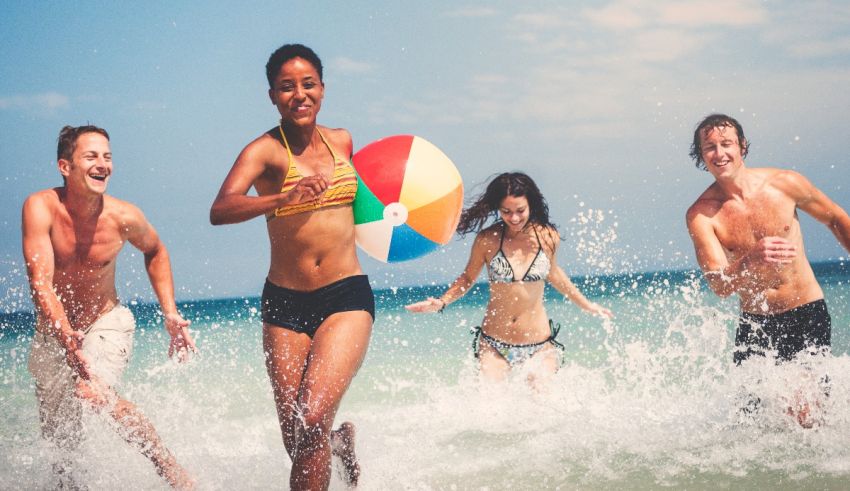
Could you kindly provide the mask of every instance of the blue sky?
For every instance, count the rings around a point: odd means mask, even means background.
[[[319,120],[324,125],[349,129],[357,149],[378,138],[395,134],[416,134],[434,143],[453,159],[464,179],[468,197],[481,191],[479,184],[495,172],[523,170],[539,181],[564,238],[558,261],[570,275],[694,267],[692,247],[684,225],[684,211],[711,181],[709,175],[694,168],[687,155],[693,127],[708,112],[726,112],[740,119],[752,144],[748,165],[790,167],[802,172],[843,207],[850,208],[847,136],[850,132],[850,6],[846,2],[613,0],[590,2],[368,2],[248,2],[237,5],[220,2],[4,2],[0,10],[0,228],[0,299],[4,311],[28,303],[20,254],[20,206],[28,193],[62,183],[55,165],[55,140],[62,125],[98,124],[111,132],[115,169],[109,193],[140,205],[171,251],[179,299],[258,294],[268,267],[268,244],[262,219],[216,229],[208,224],[208,207],[241,147],[276,123],[276,111],[267,99],[264,66],[269,54],[282,43],[301,42],[314,48],[325,63],[326,98]],[[363,256],[363,266],[380,287],[450,281],[464,266],[470,240],[459,239],[438,253],[413,262],[387,266]],[[141,258],[128,250],[119,266],[120,291],[124,297],[149,296]],[[816,260],[847,256],[827,230],[810,220],[803,220],[809,257]]]

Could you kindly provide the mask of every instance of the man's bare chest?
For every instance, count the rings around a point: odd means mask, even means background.
[[[787,198],[777,197],[764,193],[759,196],[744,200],[731,200],[723,204],[713,219],[716,234],[726,252],[736,257],[740,251],[746,251],[752,248],[762,239],[766,237],[782,237],[793,241],[799,233],[799,224],[797,216],[795,203]]]
[[[124,241],[117,227],[109,223],[99,223],[93,226],[76,226],[72,223],[56,223],[51,231],[51,238],[54,254],[54,265],[57,271],[69,272],[78,270],[82,273],[95,273],[114,264],[115,259],[123,246]]]

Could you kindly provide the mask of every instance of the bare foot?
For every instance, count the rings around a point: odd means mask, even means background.
[[[349,422],[343,422],[339,428],[331,433],[331,447],[333,455],[340,457],[342,468],[340,472],[342,478],[349,488],[356,488],[360,474],[360,467],[356,457],[354,448],[355,432],[355,428],[353,424]]]
[[[810,429],[817,425],[823,424],[823,419],[814,414],[809,404],[804,402],[804,403],[798,405],[796,408],[788,407],[786,412],[790,416],[796,419],[797,423],[803,428]],[[816,408],[821,405],[816,404]]]

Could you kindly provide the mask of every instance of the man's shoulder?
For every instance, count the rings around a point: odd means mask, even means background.
[[[25,213],[34,212],[41,214],[55,210],[55,208],[61,204],[60,196],[61,188],[48,188],[30,194],[25,200],[23,204],[23,209]]]
[[[22,207],[22,226],[25,235],[40,230],[45,231],[51,228],[56,216],[57,210],[61,205],[58,188],[52,188],[35,192],[29,195],[25,200]]]
[[[806,177],[800,173],[794,170],[781,168],[766,167],[762,168],[752,169],[753,172],[758,172],[760,177],[768,188],[778,192],[786,196],[790,199],[796,200],[800,197],[809,194],[812,185]]]
[[[60,199],[59,194],[62,188],[47,188],[32,193],[26,198],[25,202],[52,203],[58,203]]]
[[[722,207],[724,199],[722,195],[717,188],[716,184],[712,184],[702,193],[688,209],[686,215],[689,221],[699,215],[711,215]]]
[[[135,221],[144,218],[140,208],[134,204],[128,201],[120,199],[110,195],[104,195],[104,215],[123,223]]]

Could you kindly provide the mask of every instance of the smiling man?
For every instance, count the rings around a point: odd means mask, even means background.
[[[695,129],[690,154],[697,166],[710,172],[715,180],[688,210],[686,219],[699,264],[711,289],[722,298],[736,293],[740,299],[741,314],[735,342],[734,360],[737,365],[752,355],[764,355],[766,350],[774,350],[778,361],[789,361],[801,352],[814,353],[826,351],[830,345],[831,323],[821,288],[806,257],[797,210],[801,209],[829,228],[845,248],[850,252],[850,216],[798,172],[771,168],[747,168],[744,162],[749,146],[739,121],[722,114],[714,114],[705,118]],[[808,426],[808,407],[788,408],[804,426]]]
[[[94,126],[65,127],[61,130],[58,143],[58,168],[64,180],[64,186],[35,192],[23,204],[22,221],[23,249],[36,315],[36,326],[29,366],[35,381],[43,436],[65,452],[73,452],[79,443],[81,428],[80,416],[84,405],[113,417],[122,436],[152,461],[159,473],[175,488],[188,488],[194,484],[188,475],[164,446],[152,425],[133,404],[119,396],[114,389],[129,361],[135,326],[133,314],[119,301],[115,286],[116,259],[125,242],[129,242],[143,253],[148,276],[161,306],[165,325],[171,337],[169,355],[176,353],[181,360],[195,347],[188,330],[189,322],[180,317],[175,304],[171,268],[168,253],[154,229],[136,206],[105,194],[113,167],[107,131]],[[62,486],[75,487],[68,464],[72,459],[67,454],[65,460],[54,465]]]

